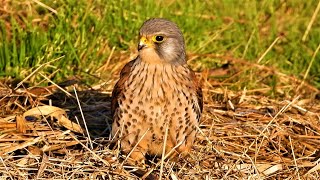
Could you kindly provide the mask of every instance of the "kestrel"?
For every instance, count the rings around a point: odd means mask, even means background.
[[[112,110],[113,116],[112,135],[120,139],[121,150],[128,155],[135,161],[144,161],[146,154],[160,156],[164,153],[184,154],[190,151],[195,139],[196,131],[202,111],[202,91],[197,81],[194,72],[187,66],[184,39],[182,33],[176,24],[168,20],[160,18],[146,20],[140,29],[139,35],[140,41],[138,47],[138,55],[136,58],[125,65],[120,74],[120,78],[116,84],[112,93]]]

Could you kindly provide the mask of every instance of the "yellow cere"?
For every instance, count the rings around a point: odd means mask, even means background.
[[[143,37],[140,38],[140,44],[148,44],[148,42],[147,38],[143,36]]]
[[[154,46],[152,42],[151,42],[145,37],[143,35],[140,39],[140,40],[139,44],[142,45],[146,45],[148,47],[153,47]]]

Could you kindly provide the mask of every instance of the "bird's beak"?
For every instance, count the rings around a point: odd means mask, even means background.
[[[138,47],[138,51],[139,51],[145,47],[150,47],[151,45],[151,44],[146,37],[141,37],[140,40]]]

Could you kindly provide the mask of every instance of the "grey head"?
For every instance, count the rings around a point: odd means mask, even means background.
[[[138,47],[139,53],[141,57],[147,61],[158,61],[154,59],[157,59],[162,63],[179,64],[186,64],[186,57],[184,39],[181,31],[176,24],[166,19],[160,18],[154,18],[148,20],[144,22],[140,29],[139,35],[140,41]]]

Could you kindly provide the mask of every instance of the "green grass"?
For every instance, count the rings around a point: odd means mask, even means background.
[[[20,1],[15,0],[5,3],[6,10],[0,14],[0,76],[4,78],[10,77],[21,80],[41,65],[57,58],[64,57],[44,67],[41,72],[57,82],[74,75],[79,75],[89,83],[96,82],[102,76],[95,71],[106,62],[114,46],[116,55],[123,51],[128,51],[127,56],[136,47],[138,30],[143,21],[151,17],[165,17],[177,23],[184,33],[188,53],[195,54],[205,54],[226,55],[236,58],[241,58],[255,63],[264,53],[277,37],[282,37],[261,60],[260,64],[276,68],[280,72],[297,76],[302,80],[314,53],[320,41],[320,15],[318,15],[304,43],[302,38],[317,6],[318,1],[307,1],[293,0],[289,2],[276,0],[246,1],[227,0],[221,1],[206,1],[197,4],[190,0],[180,1],[165,0],[158,3],[154,1],[125,0],[115,1],[99,0],[95,1],[77,0],[46,0],[40,1],[57,11],[57,15],[31,0]],[[318,53],[306,80],[320,89],[320,55]],[[192,67],[197,67],[199,71],[209,68],[215,68],[225,60],[222,59],[199,58],[192,62]],[[254,87],[256,79],[254,77],[252,81],[244,81],[241,86]],[[40,82],[43,78],[39,76],[35,76],[32,83]],[[270,77],[270,84],[276,84],[277,77]],[[247,74],[255,73],[251,76],[257,76],[258,71],[248,70]],[[111,62],[115,62],[119,59],[114,57]]]

